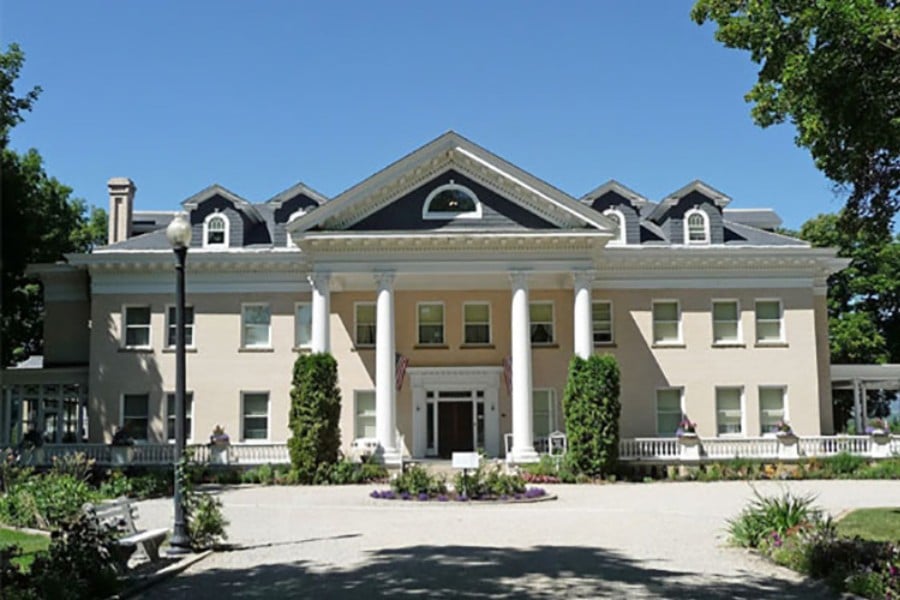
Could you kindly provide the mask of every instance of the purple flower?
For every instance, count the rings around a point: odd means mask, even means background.
[[[370,497],[376,499],[380,498],[381,496],[380,492],[378,490],[374,490],[370,493]]]
[[[437,499],[440,502],[446,502],[448,501],[448,497],[445,495],[442,494],[438,496]]]
[[[396,494],[391,490],[387,490],[383,492],[382,491],[381,498],[384,499],[394,499],[396,498]]]
[[[409,500],[411,499],[411,495],[407,492],[402,492],[400,496],[402,500]]]
[[[421,501],[427,501],[429,498],[428,494],[424,492],[422,492],[418,494],[418,500]]]
[[[773,531],[770,536],[772,539],[772,543],[774,547],[779,548],[783,545],[783,541],[779,533],[775,531]]]
[[[463,493],[457,496],[457,500],[461,502],[465,502],[469,499],[467,495]]]

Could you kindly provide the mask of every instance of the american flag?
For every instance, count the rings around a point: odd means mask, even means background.
[[[399,392],[401,390],[405,375],[409,362],[409,358],[399,353],[395,353],[395,366],[396,388]]]
[[[508,394],[512,395],[511,394],[512,388],[512,360],[511,356],[508,356],[503,359],[503,374]]]

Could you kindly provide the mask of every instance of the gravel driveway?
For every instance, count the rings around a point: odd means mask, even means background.
[[[233,487],[222,491],[231,541],[241,546],[233,551],[216,553],[179,575],[147,591],[142,597],[157,599],[419,597],[437,598],[590,597],[667,598],[828,598],[823,587],[725,544],[725,520],[738,512],[754,492],[745,482],[545,486],[558,500],[526,505],[488,506],[371,500],[367,494],[374,487]],[[762,493],[777,493],[783,488],[818,495],[818,504],[835,515],[854,507],[900,505],[900,483],[884,481],[822,481],[754,484]],[[141,521],[147,528],[171,524],[171,501],[156,500],[140,503]]]

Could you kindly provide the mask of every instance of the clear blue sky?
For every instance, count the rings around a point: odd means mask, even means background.
[[[3,0],[0,10],[0,40],[20,43],[27,55],[19,89],[39,83],[45,90],[27,121],[13,132],[14,148],[38,147],[49,171],[90,203],[106,207],[106,180],[113,176],[130,176],[138,186],[136,209],[175,210],[182,200],[215,181],[253,201],[263,201],[300,180],[331,197],[450,128],[577,197],[613,177],[655,201],[698,177],[734,198],[732,207],[774,207],[792,228],[817,213],[837,210],[842,202],[803,149],[794,146],[792,125],[761,130],[753,125],[743,96],[755,80],[756,69],[745,53],[725,49],[712,39],[712,27],[699,27],[689,20],[690,1],[580,2],[497,1],[319,2],[158,1],[148,2]]]

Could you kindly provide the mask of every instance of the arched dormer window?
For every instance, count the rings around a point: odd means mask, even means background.
[[[428,195],[423,206],[423,219],[442,220],[450,220],[459,218],[472,219],[480,219],[482,215],[482,206],[474,192],[463,186],[456,184],[451,180],[449,184],[439,186]]]
[[[296,219],[302,217],[307,213],[306,209],[301,208],[291,214],[286,224],[290,223]],[[286,231],[286,244],[288,248],[293,247],[293,241],[289,232]]]
[[[685,233],[684,231],[684,239],[686,244],[710,244],[710,227],[709,218],[707,214],[698,208],[690,209],[685,215],[684,222]]]
[[[604,216],[615,222],[617,227],[616,232],[616,236],[609,243],[622,244],[626,243],[626,223],[624,215],[619,209],[611,208],[603,212]]]
[[[227,217],[221,213],[212,213],[204,220],[203,246],[209,248],[228,247],[229,239],[229,225]]]

